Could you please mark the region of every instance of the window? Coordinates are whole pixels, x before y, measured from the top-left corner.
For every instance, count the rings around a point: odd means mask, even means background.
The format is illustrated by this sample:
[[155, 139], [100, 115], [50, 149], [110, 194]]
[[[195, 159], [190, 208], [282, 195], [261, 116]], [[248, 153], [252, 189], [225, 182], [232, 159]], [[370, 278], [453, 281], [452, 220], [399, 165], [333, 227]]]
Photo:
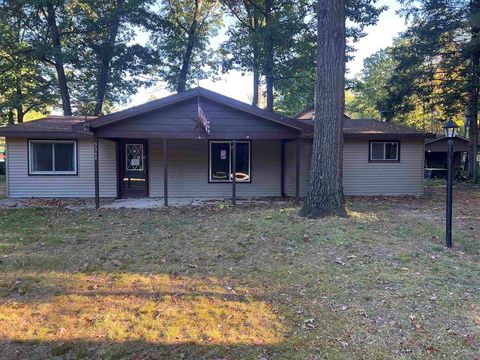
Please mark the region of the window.
[[370, 161], [399, 161], [399, 142], [385, 142], [371, 141], [370, 144]]
[[[233, 148], [233, 143], [230, 141], [211, 141], [209, 147], [209, 159], [210, 163], [209, 176], [209, 182], [232, 182], [233, 178], [232, 174], [233, 164], [232, 160]], [[250, 142], [246, 141], [236, 141], [236, 182], [251, 182], [251, 153]]]
[[77, 171], [76, 141], [68, 140], [64, 141], [60, 140], [56, 141], [48, 140], [29, 140], [29, 174], [36, 175], [52, 175], [76, 175]]

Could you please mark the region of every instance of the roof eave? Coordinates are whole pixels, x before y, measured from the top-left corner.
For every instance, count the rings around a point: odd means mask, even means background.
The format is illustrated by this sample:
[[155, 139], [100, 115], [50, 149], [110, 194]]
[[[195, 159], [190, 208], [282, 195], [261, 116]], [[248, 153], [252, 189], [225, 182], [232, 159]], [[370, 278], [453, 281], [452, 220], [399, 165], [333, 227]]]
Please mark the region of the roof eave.
[[[394, 133], [344, 133], [344, 139], [351, 139], [374, 140], [380, 140], [413, 139], [423, 139], [430, 138], [435, 134], [423, 133], [404, 134]], [[301, 137], [308, 138], [313, 138], [313, 133], [303, 133]]]
[[89, 132], [77, 132], [73, 131], [69, 132], [51, 131], [26, 131], [4, 130], [0, 129], [0, 137], [13, 137], [32, 138], [32, 137], [44, 139], [58, 139], [81, 138], [90, 138], [94, 135]]

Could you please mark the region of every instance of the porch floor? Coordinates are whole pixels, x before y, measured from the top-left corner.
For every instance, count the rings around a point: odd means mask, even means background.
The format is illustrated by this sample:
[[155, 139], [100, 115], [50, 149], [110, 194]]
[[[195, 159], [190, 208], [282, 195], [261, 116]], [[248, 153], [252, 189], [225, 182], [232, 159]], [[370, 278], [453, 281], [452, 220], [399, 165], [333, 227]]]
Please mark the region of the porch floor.
[[[164, 208], [164, 202], [163, 198], [128, 198], [126, 199], [116, 199], [110, 202], [101, 205], [101, 208], [108, 209], [118, 209], [122, 208], [137, 209], [157, 209]], [[223, 203], [230, 204], [231, 200], [228, 198], [169, 198], [169, 207], [196, 206], [200, 206]], [[237, 204], [257, 203], [257, 204], [261, 203], [280, 204], [290, 201], [279, 198], [270, 198], [266, 197], [264, 198], [258, 197], [260, 198], [237, 198]]]
[[[4, 198], [0, 198], [0, 208], [65, 208], [75, 210], [95, 208], [95, 204], [93, 199], [68, 198], [30, 198], [26, 199]], [[107, 209], [160, 209], [164, 208], [164, 202], [163, 198], [137, 198], [115, 199], [101, 199], [100, 208]], [[169, 200], [169, 207], [196, 206], [202, 206], [216, 204], [231, 204], [230, 198], [181, 198], [171, 197]], [[286, 199], [270, 197], [259, 197], [255, 198], [237, 198], [237, 204], [280, 204], [294, 201], [291, 199]]]

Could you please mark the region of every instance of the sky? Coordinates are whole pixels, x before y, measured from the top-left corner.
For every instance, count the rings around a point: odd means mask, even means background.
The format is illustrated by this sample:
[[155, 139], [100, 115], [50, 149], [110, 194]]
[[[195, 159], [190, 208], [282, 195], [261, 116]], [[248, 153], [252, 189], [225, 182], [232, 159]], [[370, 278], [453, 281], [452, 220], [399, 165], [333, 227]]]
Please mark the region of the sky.
[[[358, 74], [362, 69], [364, 59], [381, 49], [387, 47], [392, 44], [393, 40], [398, 34], [406, 29], [404, 21], [396, 12], [400, 8], [396, 0], [379, 0], [379, 5], [386, 5], [390, 8], [381, 15], [377, 24], [366, 29], [367, 36], [360, 40], [355, 46], [357, 50], [354, 60], [350, 61], [347, 65], [348, 72], [347, 77], [352, 77]], [[220, 80], [215, 81], [208, 79], [200, 81], [200, 86], [244, 102], [250, 102], [252, 95], [252, 78], [251, 74], [242, 75], [239, 71], [232, 71], [222, 76]], [[153, 97], [159, 98], [171, 94], [162, 84], [160, 84], [152, 88], [147, 89], [143, 88], [138, 91], [136, 95], [132, 97], [131, 102], [125, 107], [141, 104], [147, 101]], [[211, 44], [214, 48], [224, 40], [225, 34], [221, 33], [217, 38], [213, 39]]]

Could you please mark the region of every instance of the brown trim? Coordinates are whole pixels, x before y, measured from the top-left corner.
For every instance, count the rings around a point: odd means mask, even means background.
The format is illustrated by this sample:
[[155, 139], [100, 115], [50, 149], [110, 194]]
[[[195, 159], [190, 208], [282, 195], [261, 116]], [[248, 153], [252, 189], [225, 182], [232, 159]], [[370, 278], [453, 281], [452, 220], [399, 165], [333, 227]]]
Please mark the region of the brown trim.
[[300, 145], [300, 141], [298, 138], [295, 142], [295, 202], [299, 204], [300, 198], [300, 152], [301, 148]]
[[98, 137], [94, 137], [94, 176], [95, 198], [95, 207], [97, 210], [100, 206], [100, 200], [99, 179], [99, 141]]
[[145, 163], [146, 169], [145, 177], [146, 183], [146, 196], [149, 197], [150, 195], [150, 175], [149, 177], [150, 171], [150, 165], [149, 146], [149, 138], [145, 139], [145, 150], [144, 148], [146, 159]]
[[187, 139], [210, 140], [226, 140], [237, 139], [238, 141], [243, 140], [252, 140], [256, 139], [260, 140], [275, 139], [298, 139], [300, 135], [292, 131], [290, 135], [288, 132], [234, 132], [236, 131], [228, 132], [216, 132], [210, 137], [195, 132], [175, 131], [129, 131], [115, 130], [99, 129], [97, 133], [99, 137], [106, 138], [116, 138], [121, 139], [140, 138], [161, 139], [165, 138], [172, 139]]
[[[233, 173], [232, 180], [232, 205], [236, 205], [236, 182], [237, 184], [236, 177], [237, 167], [236, 162], [236, 158], [237, 144], [236, 140], [232, 140], [232, 155], [231, 159], [232, 163], [232, 175]], [[249, 164], [249, 168], [250, 172], [249, 177], [251, 180], [251, 164]], [[251, 148], [251, 144], [249, 144], [249, 156], [250, 158]]]
[[[227, 181], [211, 181], [210, 178], [211, 159], [210, 158], [210, 142], [222, 142], [227, 143], [228, 141], [231, 145], [234, 140], [232, 139], [227, 140], [221, 139], [209, 139], [207, 146], [208, 153], [207, 151], [208, 164], [207, 175], [207, 179], [209, 184], [230, 184], [233, 182], [229, 180]], [[253, 176], [253, 148], [251, 140], [235, 139], [236, 143], [249, 143], [249, 162], [250, 168], [249, 181], [236, 181], [237, 184], [251, 184]]]
[[285, 165], [286, 161], [285, 160], [286, 140], [282, 139], [281, 142], [281, 148], [280, 150], [281, 154], [280, 177], [281, 182], [280, 187], [280, 195], [281, 197], [285, 197], [286, 193], [285, 192]]
[[[78, 141], [77, 139], [46, 139], [26, 138], [27, 154], [27, 175], [35, 177], [40, 176], [56, 177], [69, 176], [79, 176], [79, 170], [78, 166], [79, 160], [78, 161], [79, 156]], [[51, 142], [60, 141], [71, 141], [75, 142], [75, 173], [63, 174], [53, 173], [37, 174], [31, 173], [30, 164], [30, 141], [40, 141], [44, 142], [53, 141]]]
[[[370, 140], [368, 143], [368, 162], [371, 163], [400, 163], [401, 161], [401, 141], [396, 139], [394, 140], [388, 140], [382, 139], [384, 140]], [[397, 148], [398, 154], [398, 159], [394, 160], [389, 160], [391, 159], [385, 160], [372, 160], [371, 157], [371, 144], [374, 143], [396, 143], [398, 144]]]
[[120, 169], [121, 165], [120, 152], [120, 143], [117, 139], [116, 142], [116, 159], [117, 165], [116, 170], [116, 174], [117, 194], [117, 199], [121, 199], [121, 195], [120, 178]]
[[165, 137], [163, 140], [163, 155], [164, 175], [164, 206], [168, 208], [168, 145], [167, 140]]

